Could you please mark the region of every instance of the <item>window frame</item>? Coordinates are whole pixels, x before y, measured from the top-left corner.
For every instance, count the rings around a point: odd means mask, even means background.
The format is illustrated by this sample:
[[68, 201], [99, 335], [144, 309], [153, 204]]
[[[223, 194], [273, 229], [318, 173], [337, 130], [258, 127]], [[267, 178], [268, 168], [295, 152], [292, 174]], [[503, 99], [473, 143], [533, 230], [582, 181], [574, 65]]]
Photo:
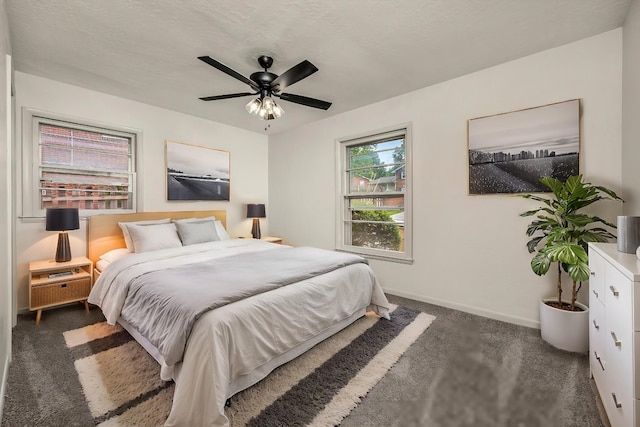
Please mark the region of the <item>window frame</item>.
[[41, 208], [39, 189], [40, 185], [41, 159], [39, 133], [40, 124], [46, 124], [94, 132], [102, 132], [116, 136], [130, 138], [131, 151], [130, 170], [132, 195], [132, 209], [80, 209], [79, 214], [83, 217], [100, 214], [132, 213], [142, 210], [140, 189], [142, 185], [138, 178], [141, 174], [141, 165], [140, 167], [142, 131], [138, 129], [58, 114], [46, 112], [28, 108], [23, 108], [23, 141], [22, 148], [23, 152], [22, 195], [22, 204], [23, 218], [40, 218], [45, 216], [45, 209]]
[[[412, 137], [411, 122], [399, 125], [343, 138], [336, 139], [336, 156], [337, 190], [338, 200], [336, 210], [336, 250], [358, 254], [368, 258], [412, 264], [413, 260], [412, 249], [413, 234], [412, 217]], [[350, 200], [355, 197], [360, 197], [380, 193], [350, 193], [350, 173], [348, 165], [349, 158], [348, 153], [350, 147], [371, 143], [375, 143], [393, 136], [402, 136], [404, 133], [405, 157], [405, 189], [402, 193], [404, 198], [404, 251], [402, 252], [356, 246], [349, 244]], [[394, 192], [386, 192], [387, 197], [398, 193]]]

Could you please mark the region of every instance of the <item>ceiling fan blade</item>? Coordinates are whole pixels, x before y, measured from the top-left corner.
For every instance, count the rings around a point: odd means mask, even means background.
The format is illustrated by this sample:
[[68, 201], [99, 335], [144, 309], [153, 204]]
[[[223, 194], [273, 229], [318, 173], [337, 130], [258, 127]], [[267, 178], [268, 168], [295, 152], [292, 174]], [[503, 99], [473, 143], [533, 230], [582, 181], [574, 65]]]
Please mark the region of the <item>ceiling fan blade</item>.
[[275, 90], [282, 91], [287, 87], [305, 78], [319, 70], [309, 61], [305, 60], [286, 71], [274, 80], [270, 85], [271, 88]]
[[258, 93], [243, 92], [245, 93], [238, 93], [222, 95], [204, 97], [198, 98], [204, 101], [222, 100], [223, 99], [235, 98], [240, 97], [252, 95], [256, 95]]
[[208, 56], [201, 56], [197, 58], [230, 76], [235, 78], [240, 81], [252, 87], [253, 89], [258, 90], [259, 88], [256, 83], [250, 80], [227, 66], [216, 60]]
[[332, 104], [332, 103], [325, 101], [320, 100], [313, 98], [287, 93], [283, 93], [279, 94], [274, 94], [284, 100], [303, 105], [320, 109], [327, 110]]

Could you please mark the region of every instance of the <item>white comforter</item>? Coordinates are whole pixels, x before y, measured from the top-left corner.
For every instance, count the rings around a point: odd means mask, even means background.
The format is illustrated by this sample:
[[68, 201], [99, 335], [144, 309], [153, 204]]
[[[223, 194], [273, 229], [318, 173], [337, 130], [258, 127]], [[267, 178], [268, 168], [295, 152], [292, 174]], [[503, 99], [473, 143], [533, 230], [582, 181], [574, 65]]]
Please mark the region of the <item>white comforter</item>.
[[[215, 309], [202, 316], [193, 327], [182, 362], [172, 366], [162, 365], [162, 379], [175, 379], [176, 385], [172, 409], [166, 425], [175, 426], [223, 426], [229, 424], [224, 412], [224, 403], [228, 397], [260, 380], [270, 372], [284, 353], [298, 354], [308, 347], [306, 343], [329, 330], [336, 323], [365, 308], [373, 309], [387, 318], [388, 303], [370, 268], [365, 264], [356, 264], [323, 275], [265, 293]], [[229, 255], [250, 251], [268, 250], [278, 246], [253, 239], [238, 239], [132, 255], [111, 264], [102, 274], [91, 293], [89, 302], [100, 305], [109, 323], [116, 323], [125, 300], [129, 280], [151, 268], [162, 268], [206, 260], [217, 262]], [[122, 277], [118, 277], [121, 270], [126, 272]]]

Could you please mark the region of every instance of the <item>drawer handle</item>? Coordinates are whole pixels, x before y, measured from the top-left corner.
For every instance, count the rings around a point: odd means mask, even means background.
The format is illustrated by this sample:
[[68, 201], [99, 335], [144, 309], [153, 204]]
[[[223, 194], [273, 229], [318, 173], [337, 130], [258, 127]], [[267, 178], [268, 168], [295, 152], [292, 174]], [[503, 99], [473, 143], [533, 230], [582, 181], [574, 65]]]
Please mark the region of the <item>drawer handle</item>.
[[590, 274], [591, 276], [595, 276], [596, 275], [594, 271], [591, 271]]
[[604, 372], [605, 368], [603, 364], [600, 356], [598, 356], [597, 351], [594, 350], [594, 354], [601, 367]]
[[593, 322], [592, 320], [594, 326], [596, 330], [599, 330], [600, 326], [597, 324], [595, 319], [593, 319]]
[[612, 292], [614, 296], [619, 296], [619, 291], [612, 285], [611, 284], [610, 289]]
[[619, 347], [621, 347], [621, 341], [617, 339], [616, 333], [612, 331], [611, 334], [612, 337], [616, 346]]
[[598, 292], [595, 291], [597, 290], [592, 290], [593, 293], [596, 297], [597, 299], [599, 296]]
[[615, 393], [612, 393], [612, 395], [616, 408], [621, 408], [622, 406], [622, 404], [617, 401], [617, 397], [616, 397]]

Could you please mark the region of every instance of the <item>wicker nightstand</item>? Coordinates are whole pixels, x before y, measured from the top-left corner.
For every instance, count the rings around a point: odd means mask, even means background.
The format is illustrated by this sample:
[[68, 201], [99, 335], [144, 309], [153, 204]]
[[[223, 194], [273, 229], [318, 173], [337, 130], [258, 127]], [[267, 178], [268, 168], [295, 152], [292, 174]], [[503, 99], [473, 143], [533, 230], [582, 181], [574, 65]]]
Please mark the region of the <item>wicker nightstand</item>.
[[36, 325], [40, 322], [43, 308], [52, 307], [76, 301], [84, 301], [85, 309], [88, 313], [88, 306], [87, 299], [92, 287], [92, 273], [93, 265], [92, 261], [85, 257], [78, 257], [66, 262], [58, 262], [51, 260], [31, 262], [29, 266], [29, 304], [31, 312], [37, 310]]

